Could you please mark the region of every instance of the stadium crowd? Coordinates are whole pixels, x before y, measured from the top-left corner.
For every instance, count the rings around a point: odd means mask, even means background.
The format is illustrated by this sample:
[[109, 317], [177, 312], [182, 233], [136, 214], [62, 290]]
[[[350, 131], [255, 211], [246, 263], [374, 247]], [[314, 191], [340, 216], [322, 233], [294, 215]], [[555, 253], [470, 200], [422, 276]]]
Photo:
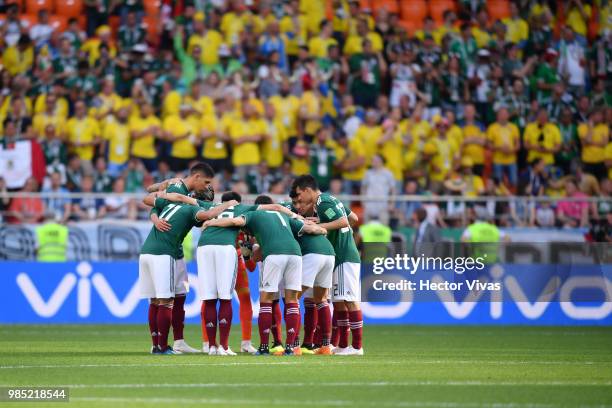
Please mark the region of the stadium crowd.
[[[84, 1], [82, 13], [57, 24], [63, 1], [48, 1], [5, 4], [0, 33], [2, 60], [0, 91], [1, 154], [25, 139], [33, 145], [19, 161], [32, 162], [32, 176], [20, 187], [0, 178], [0, 193], [12, 189], [27, 192], [143, 192], [146, 185], [184, 173], [194, 160], [204, 160], [217, 171], [216, 191], [286, 194], [294, 176], [311, 173], [323, 189], [334, 194], [360, 194], [380, 200], [363, 202], [365, 219], [387, 213], [395, 223], [410, 224], [414, 209], [424, 204], [440, 226], [465, 226], [467, 210], [494, 217], [500, 225], [587, 226], [590, 220], [608, 219], [612, 204], [612, 144], [609, 133], [612, 116], [612, 4], [608, 1], [511, 1], [275, 0], [205, 0], [162, 1]], [[49, 211], [63, 221], [109, 217], [146, 219], [149, 213], [136, 201], [115, 194], [102, 198], [0, 198], [0, 207], [9, 222], [40, 222]], [[436, 205], [430, 196], [507, 197], [472, 204], [451, 200]], [[397, 194], [423, 195], [423, 203], [392, 201]], [[550, 201], [524, 201], [523, 197], [550, 196]], [[597, 204], [579, 200], [588, 197], [603, 197]], [[33, 4], [46, 3], [32, 16]]]

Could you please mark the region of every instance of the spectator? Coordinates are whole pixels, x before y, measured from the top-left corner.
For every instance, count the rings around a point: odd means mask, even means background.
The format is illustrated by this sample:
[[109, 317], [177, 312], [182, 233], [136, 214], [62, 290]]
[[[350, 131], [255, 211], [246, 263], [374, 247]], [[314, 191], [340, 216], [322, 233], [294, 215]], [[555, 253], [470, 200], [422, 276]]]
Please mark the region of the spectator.
[[393, 197], [396, 193], [395, 186], [395, 181], [391, 172], [385, 166], [383, 159], [378, 155], [373, 155], [371, 163], [371, 168], [365, 173], [361, 187], [361, 194], [367, 198], [364, 204], [364, 216], [366, 220], [373, 216], [377, 216], [380, 221], [384, 224], [388, 224], [389, 220], [389, 213], [392, 207], [392, 203]]
[[385, 62], [380, 53], [375, 54], [372, 43], [370, 39], [364, 39], [362, 43], [363, 51], [352, 56], [349, 61], [350, 71], [353, 78], [351, 92], [356, 104], [365, 107], [373, 107], [378, 96], [381, 91], [381, 76], [385, 74], [387, 67]]
[[435, 223], [431, 223], [428, 216], [429, 215], [425, 208], [417, 208], [413, 213], [413, 220], [415, 228], [412, 256], [433, 256], [435, 249], [435, 244], [442, 241], [441, 235], [439, 230]]
[[584, 92], [586, 83], [586, 71], [588, 67], [585, 59], [586, 55], [586, 49], [582, 44], [575, 36], [574, 30], [566, 26], [562, 31], [562, 38], [558, 45], [558, 49], [560, 57], [558, 62], [560, 75], [566, 80], [569, 85], [570, 91], [573, 95], [581, 96]]
[[66, 197], [68, 191], [62, 184], [62, 175], [58, 172], [52, 172], [49, 178], [49, 186], [43, 189], [43, 192], [51, 196], [45, 199], [45, 207], [47, 213], [53, 214], [55, 220], [59, 223], [65, 223], [71, 218], [71, 206], [70, 199]]
[[149, 103], [145, 103], [141, 106], [139, 115], [132, 115], [129, 119], [128, 125], [130, 133], [130, 139], [132, 140], [130, 152], [132, 157], [138, 158], [144, 165], [148, 172], [154, 171], [157, 165], [156, 158], [158, 155], [155, 145], [155, 140], [161, 137], [161, 123], [157, 116], [154, 114], [152, 105]]
[[117, 120], [106, 124], [104, 128], [104, 149], [108, 158], [108, 174], [114, 178], [120, 175], [126, 169], [130, 151], [131, 137], [128, 122], [128, 107], [120, 107], [116, 113]]
[[551, 166], [555, 164], [555, 155], [561, 148], [562, 139], [558, 126], [548, 121], [548, 111], [544, 108], [540, 108], [537, 115], [536, 122], [531, 123], [527, 126], [523, 135], [524, 145], [528, 152], [527, 161], [532, 162], [537, 159], [542, 159], [547, 166]]
[[583, 123], [578, 126], [578, 133], [582, 146], [582, 154], [581, 159], [585, 166], [585, 170], [600, 179], [607, 177], [607, 169], [605, 165], [605, 149], [609, 141], [609, 125], [605, 122], [604, 113], [600, 109], [596, 109], [590, 114], [588, 123]]
[[136, 201], [128, 198], [122, 193], [125, 193], [125, 181], [121, 176], [113, 181], [112, 194], [104, 199], [105, 211], [105, 217], [113, 219], [125, 219], [132, 220], [136, 219], [137, 209]]
[[107, 168], [107, 164], [104, 158], [100, 156], [95, 161], [95, 167], [93, 172], [94, 184], [94, 191], [99, 193], [110, 192], [112, 188], [112, 178], [109, 174]]
[[321, 191], [328, 191], [336, 163], [336, 157], [333, 140], [331, 138], [331, 129], [328, 127], [321, 127], [317, 133], [317, 136], [314, 142], [310, 147], [309, 154], [310, 169], [309, 173], [316, 179]]
[[507, 108], [502, 107], [497, 112], [497, 121], [488, 127], [487, 133], [488, 144], [493, 152], [493, 169], [495, 177], [501, 181], [506, 175], [508, 183], [511, 187], [516, 188], [518, 178], [517, 157], [517, 153], [520, 147], [520, 139], [518, 127], [512, 123], [508, 122], [509, 115]]
[[589, 205], [587, 201], [579, 200], [582, 198], [587, 198], [586, 194], [579, 191], [575, 181], [569, 178], [565, 183], [565, 189], [566, 197], [573, 199], [571, 200], [563, 200], [558, 202], [557, 209], [557, 216], [562, 226], [567, 228], [584, 227], [588, 224], [587, 223]]
[[81, 187], [79, 192], [83, 194], [83, 197], [74, 199], [72, 203], [72, 218], [78, 221], [93, 220], [104, 217], [106, 210], [104, 203], [104, 199], [89, 197], [85, 194], [94, 192], [94, 179], [91, 175], [82, 176]]
[[[20, 196], [12, 199], [7, 212], [7, 221], [10, 223], [22, 223], [26, 224], [43, 222], [45, 210], [44, 203], [40, 197], [24, 196]], [[35, 193], [39, 191], [39, 185], [35, 178], [31, 177], [26, 182], [23, 188], [20, 192], [27, 194]]]
[[8, 191], [5, 179], [0, 176], [0, 223], [5, 219], [5, 214], [10, 206], [11, 200], [7, 195]]
[[47, 9], [43, 9], [38, 11], [38, 19], [37, 23], [30, 28], [29, 34], [37, 49], [40, 49], [44, 45], [48, 44], [54, 31], [54, 27], [49, 24], [49, 13]]
[[486, 136], [484, 132], [483, 126], [480, 122], [476, 121], [476, 110], [474, 104], [466, 104], [464, 112], [464, 124], [462, 129], [463, 135], [461, 156], [472, 159], [474, 174], [482, 177], [484, 169], [484, 155], [487, 142]]

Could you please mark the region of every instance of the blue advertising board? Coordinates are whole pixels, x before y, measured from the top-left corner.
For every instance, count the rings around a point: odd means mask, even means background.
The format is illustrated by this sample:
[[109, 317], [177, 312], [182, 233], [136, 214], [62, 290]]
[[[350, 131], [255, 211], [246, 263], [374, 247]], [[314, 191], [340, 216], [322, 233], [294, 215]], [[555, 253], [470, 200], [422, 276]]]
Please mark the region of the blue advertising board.
[[[0, 262], [0, 301], [2, 305], [0, 319], [0, 324], [65, 323], [145, 323], [147, 316], [147, 301], [140, 298], [138, 283], [138, 263], [133, 261], [125, 262], [77, 262], [55, 263], [20, 262]], [[495, 324], [553, 325], [612, 325], [612, 303], [609, 299], [601, 302], [559, 301], [543, 298], [534, 302], [514, 301], [511, 293], [506, 293], [503, 302], [444, 302], [440, 300], [423, 302], [400, 301], [363, 303], [364, 320], [366, 324], [468, 324], [472, 325]], [[191, 290], [185, 303], [187, 323], [200, 323], [200, 303], [195, 282], [197, 278], [195, 263], [189, 263], [188, 267]], [[258, 312], [257, 274], [249, 274], [255, 319]], [[581, 288], [581, 281], [575, 281], [572, 289], [567, 288], [570, 298], [572, 290], [593, 289], [587, 281]], [[609, 292], [612, 285], [606, 273], [597, 284]]]

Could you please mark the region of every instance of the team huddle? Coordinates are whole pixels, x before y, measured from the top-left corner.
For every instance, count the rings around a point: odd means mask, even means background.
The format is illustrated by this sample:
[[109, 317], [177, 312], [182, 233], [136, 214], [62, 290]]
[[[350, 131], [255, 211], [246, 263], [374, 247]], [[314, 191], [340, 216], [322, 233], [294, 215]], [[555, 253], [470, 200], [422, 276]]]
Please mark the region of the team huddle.
[[[223, 193], [220, 204], [213, 204], [214, 194], [211, 184], [215, 172], [204, 162], [191, 167], [189, 176], [184, 179], [175, 179], [153, 185], [143, 202], [152, 207], [151, 218], [154, 224], [142, 247], [139, 263], [139, 279], [142, 297], [150, 299], [148, 312], [153, 354], [200, 353], [183, 340], [184, 304], [189, 287], [183, 252], [183, 241], [194, 226], [202, 228], [196, 252], [202, 323], [203, 352], [212, 355], [236, 355], [228, 345], [233, 313], [232, 300], [234, 290], [239, 295], [242, 332], [241, 352], [263, 355], [296, 355], [309, 354], [362, 355], [362, 314], [360, 308], [360, 257], [353, 238], [351, 226], [358, 218], [336, 198], [320, 191], [315, 179], [310, 175], [298, 176], [291, 186], [290, 201], [276, 204], [269, 196], [258, 196], [253, 206], [242, 204], [240, 195], [234, 192]], [[259, 324], [260, 345], [256, 350], [250, 342], [252, 313], [246, 269], [254, 270], [259, 262]], [[299, 337], [302, 321], [299, 299], [304, 298], [304, 336], [301, 345]], [[280, 305], [281, 298], [284, 304], [285, 342], [281, 340], [282, 316]], [[174, 338], [173, 346], [167, 345], [171, 326]], [[349, 346], [349, 328], [352, 342]], [[270, 347], [270, 334], [274, 341]]]

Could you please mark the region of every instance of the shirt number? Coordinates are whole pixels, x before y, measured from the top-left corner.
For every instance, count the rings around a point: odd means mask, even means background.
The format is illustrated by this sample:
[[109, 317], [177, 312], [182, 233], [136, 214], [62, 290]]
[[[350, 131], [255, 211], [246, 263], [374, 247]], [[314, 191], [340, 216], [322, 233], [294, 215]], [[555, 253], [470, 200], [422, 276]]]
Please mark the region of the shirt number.
[[164, 220], [169, 221], [174, 214], [179, 210], [181, 206], [177, 204], [169, 204], [161, 213], [159, 218]]
[[284, 227], [289, 228], [285, 220], [281, 215], [279, 212], [275, 211], [265, 211], [268, 213], [276, 215], [279, 219], [281, 223]]

